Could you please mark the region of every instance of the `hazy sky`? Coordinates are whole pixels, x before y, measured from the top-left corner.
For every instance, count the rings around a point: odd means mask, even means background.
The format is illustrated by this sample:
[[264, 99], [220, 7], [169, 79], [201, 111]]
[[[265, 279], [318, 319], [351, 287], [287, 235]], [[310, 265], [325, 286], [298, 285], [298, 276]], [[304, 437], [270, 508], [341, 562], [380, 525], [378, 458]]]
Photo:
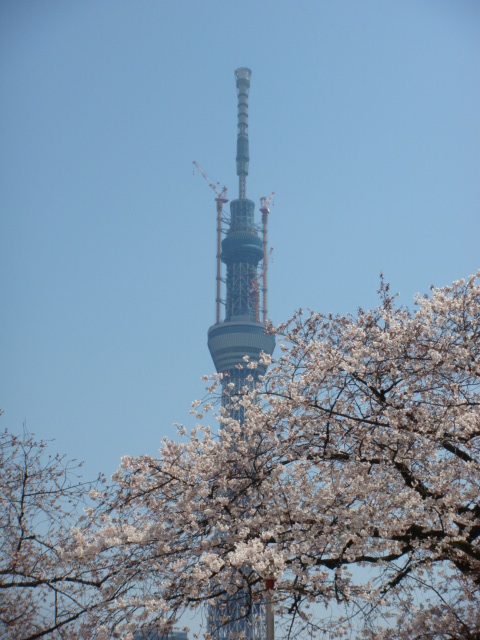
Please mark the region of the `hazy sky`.
[[480, 4], [474, 0], [330, 1], [311, 0], [83, 1], [3, 0], [0, 5], [0, 177], [1, 299], [2, 307], [0, 405], [4, 411], [0, 425], [18, 432], [23, 423], [40, 438], [55, 438], [54, 449], [85, 460], [87, 477], [101, 470], [111, 475], [123, 454], [155, 453], [163, 436], [174, 436], [173, 422], [189, 420], [190, 401], [202, 394], [201, 374], [213, 372], [205, 335], [215, 316], [215, 196], [191, 165], [195, 159], [236, 198], [238, 181], [235, 172], [236, 114], [235, 67], [252, 68], [250, 99], [250, 174], [246, 192], [254, 200], [275, 190], [269, 233], [274, 248], [269, 283], [270, 317], [277, 323], [288, 318], [297, 307], [344, 313], [374, 305], [381, 270], [407, 305], [414, 294], [468, 275], [479, 267], [480, 152]]

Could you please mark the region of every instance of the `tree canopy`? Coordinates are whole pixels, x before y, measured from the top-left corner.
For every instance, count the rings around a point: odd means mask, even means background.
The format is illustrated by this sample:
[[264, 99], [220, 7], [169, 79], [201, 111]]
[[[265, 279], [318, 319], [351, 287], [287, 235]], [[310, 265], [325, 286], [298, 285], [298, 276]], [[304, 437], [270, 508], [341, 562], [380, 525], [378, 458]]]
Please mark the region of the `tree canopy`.
[[[184, 610], [219, 603], [238, 594], [245, 598], [245, 615], [265, 592], [265, 578], [275, 579], [275, 600], [281, 626], [275, 637], [300, 637], [303, 629], [312, 637], [388, 639], [437, 638], [443, 639], [480, 638], [480, 422], [479, 393], [480, 359], [480, 273], [417, 298], [412, 310], [398, 307], [386, 284], [381, 283], [379, 307], [347, 317], [299, 312], [288, 322], [274, 329], [281, 354], [271, 364], [259, 386], [238, 391], [219, 375], [211, 381], [209, 400], [192, 407], [199, 424], [188, 433], [180, 426], [180, 442], [164, 440], [158, 456], [125, 457], [110, 486], [90, 493], [94, 502], [62, 553], [62, 562], [85, 562], [102, 586], [103, 604], [87, 613], [98, 638], [128, 637], [144, 623], [170, 626]], [[221, 384], [232, 392], [226, 407], [214, 402]], [[231, 409], [244, 408], [244, 423], [233, 420]], [[253, 370], [258, 364], [245, 359], [244, 368]]]
[[[231, 407], [245, 407], [243, 425], [231, 418], [229, 408], [206, 403], [194, 407], [200, 424], [181, 442], [164, 441], [158, 457], [123, 458], [112, 489], [101, 495], [91, 517], [96, 526], [90, 535], [77, 535], [86, 553], [113, 554], [131, 593], [121, 604], [132, 618], [174, 617], [183, 609], [242, 593], [252, 602], [263, 595], [265, 577], [275, 578], [277, 606], [285, 623], [284, 635], [294, 637], [300, 627], [326, 637], [417, 638], [479, 638], [480, 629], [480, 545], [479, 459], [480, 289], [477, 275], [417, 298], [413, 310], [400, 308], [382, 281], [378, 308], [348, 317], [299, 312], [288, 322], [275, 329], [281, 352], [258, 387], [230, 396]], [[222, 423], [217, 433], [205, 424], [208, 411]], [[256, 363], [245, 361], [244, 367], [255, 368]]]

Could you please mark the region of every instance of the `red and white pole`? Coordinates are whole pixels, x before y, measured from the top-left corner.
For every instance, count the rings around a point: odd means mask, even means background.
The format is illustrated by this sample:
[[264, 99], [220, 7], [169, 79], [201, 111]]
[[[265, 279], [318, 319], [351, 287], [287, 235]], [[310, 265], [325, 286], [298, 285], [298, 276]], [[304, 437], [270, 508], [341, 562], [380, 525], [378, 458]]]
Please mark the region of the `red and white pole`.
[[273, 592], [275, 581], [272, 579], [265, 579], [266, 595], [266, 611], [267, 633], [267, 640], [274, 640], [274, 620], [273, 597]]

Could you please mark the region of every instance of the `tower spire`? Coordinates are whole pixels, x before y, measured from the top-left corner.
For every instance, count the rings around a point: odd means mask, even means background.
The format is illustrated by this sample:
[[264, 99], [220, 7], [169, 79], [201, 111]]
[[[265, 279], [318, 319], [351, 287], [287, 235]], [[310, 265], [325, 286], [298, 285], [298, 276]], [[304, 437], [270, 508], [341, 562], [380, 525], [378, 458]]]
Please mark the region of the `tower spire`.
[[238, 117], [237, 151], [236, 158], [237, 174], [239, 177], [239, 199], [246, 199], [246, 178], [248, 174], [249, 164], [248, 116], [248, 100], [250, 84], [251, 70], [245, 67], [242, 67], [235, 70], [238, 104]]

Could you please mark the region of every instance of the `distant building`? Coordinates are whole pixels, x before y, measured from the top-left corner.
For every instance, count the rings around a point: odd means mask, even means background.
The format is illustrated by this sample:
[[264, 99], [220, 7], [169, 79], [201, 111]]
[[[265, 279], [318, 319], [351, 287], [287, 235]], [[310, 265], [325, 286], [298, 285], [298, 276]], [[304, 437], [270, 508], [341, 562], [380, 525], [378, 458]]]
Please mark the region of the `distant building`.
[[136, 631], [134, 636], [134, 640], [188, 640], [188, 636], [187, 632], [180, 631], [174, 630], [170, 632], [166, 635], [155, 627], [151, 627], [145, 629], [141, 631]]

